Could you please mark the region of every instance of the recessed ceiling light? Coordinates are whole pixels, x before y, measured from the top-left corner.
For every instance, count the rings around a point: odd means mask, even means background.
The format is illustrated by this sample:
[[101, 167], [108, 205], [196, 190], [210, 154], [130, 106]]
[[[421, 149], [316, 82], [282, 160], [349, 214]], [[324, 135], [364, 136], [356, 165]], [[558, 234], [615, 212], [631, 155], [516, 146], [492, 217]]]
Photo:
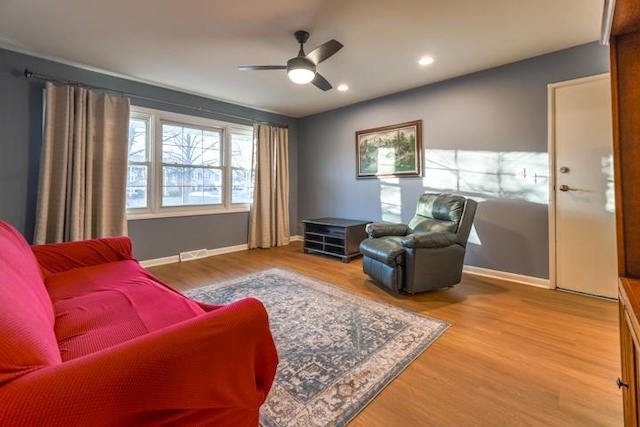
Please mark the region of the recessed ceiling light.
[[427, 56], [422, 58], [417, 62], [421, 65], [428, 65], [433, 63], [434, 61], [433, 57]]
[[345, 84], [342, 84], [337, 87], [338, 92], [339, 91], [346, 91], [350, 88]]

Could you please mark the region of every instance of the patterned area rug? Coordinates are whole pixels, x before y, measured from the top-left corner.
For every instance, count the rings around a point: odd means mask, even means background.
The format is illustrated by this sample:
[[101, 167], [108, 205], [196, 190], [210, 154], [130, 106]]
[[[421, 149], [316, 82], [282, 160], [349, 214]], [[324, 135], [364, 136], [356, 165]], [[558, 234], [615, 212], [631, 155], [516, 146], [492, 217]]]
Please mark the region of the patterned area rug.
[[373, 301], [303, 275], [280, 269], [271, 269], [185, 292], [191, 298], [212, 304], [225, 304], [250, 296], [261, 300], [269, 313], [270, 323], [280, 360], [274, 385], [261, 412], [260, 423], [265, 427], [320, 426], [344, 426], [405, 368], [448, 328], [447, 323], [402, 309]]

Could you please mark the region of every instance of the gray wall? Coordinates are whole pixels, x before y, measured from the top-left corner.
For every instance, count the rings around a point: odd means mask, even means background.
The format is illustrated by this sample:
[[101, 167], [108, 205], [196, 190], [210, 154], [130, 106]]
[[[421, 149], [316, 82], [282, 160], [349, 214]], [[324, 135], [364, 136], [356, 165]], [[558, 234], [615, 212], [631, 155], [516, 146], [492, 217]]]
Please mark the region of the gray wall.
[[[290, 200], [291, 226], [294, 231], [297, 215], [297, 120], [292, 118], [230, 104], [84, 70], [54, 62], [0, 49], [0, 218], [12, 224], [31, 241], [33, 235], [42, 125], [42, 91], [44, 83], [38, 80], [25, 78], [22, 74], [25, 68], [40, 73], [135, 94], [208, 109], [255, 120], [288, 125], [290, 146], [289, 155], [292, 196]], [[129, 233], [132, 238], [136, 256], [142, 260], [174, 255], [180, 252], [203, 248], [211, 249], [247, 243], [248, 213], [237, 213], [173, 218], [129, 221]], [[251, 121], [235, 120], [222, 115], [208, 114], [148, 101], [133, 100], [132, 104], [247, 124]]]
[[[329, 216], [371, 220], [408, 221], [413, 215], [418, 194], [427, 191], [449, 191], [473, 197], [480, 203], [475, 222], [475, 233], [469, 245], [465, 263], [473, 266], [548, 279], [548, 191], [547, 84], [607, 72], [608, 68], [608, 48], [592, 43], [462, 77], [301, 119], [299, 123], [299, 180], [298, 208], [299, 219]], [[424, 178], [403, 178], [398, 180], [356, 179], [355, 131], [419, 119], [423, 120]]]
[[[608, 71], [608, 49], [593, 43], [558, 52], [298, 120], [113, 77], [0, 49], [0, 218], [14, 224], [29, 240], [33, 233], [42, 119], [42, 81], [25, 79], [21, 74], [25, 68], [60, 77], [247, 117], [256, 120], [288, 124], [290, 129], [291, 226], [294, 235], [301, 219], [324, 216], [407, 221], [413, 213], [418, 195], [424, 191], [452, 191], [474, 197], [480, 204], [466, 263], [475, 266], [544, 278], [548, 277], [547, 127], [547, 84]], [[248, 214], [229, 214], [130, 221], [129, 230], [138, 259], [152, 259], [200, 248], [218, 248], [246, 243]], [[355, 131], [418, 119], [423, 120], [425, 178], [404, 178], [399, 180], [355, 179]], [[152, 103], [134, 101], [139, 105], [184, 113], [192, 112]], [[523, 169], [527, 170], [527, 177], [514, 176]], [[202, 114], [224, 120], [228, 118]]]

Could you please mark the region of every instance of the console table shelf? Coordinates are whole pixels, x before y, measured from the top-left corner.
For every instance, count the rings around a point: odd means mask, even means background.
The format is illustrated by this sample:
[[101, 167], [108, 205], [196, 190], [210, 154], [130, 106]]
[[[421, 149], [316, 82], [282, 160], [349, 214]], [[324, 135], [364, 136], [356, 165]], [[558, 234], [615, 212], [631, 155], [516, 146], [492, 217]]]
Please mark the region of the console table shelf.
[[304, 244], [303, 249], [305, 253], [320, 253], [341, 258], [343, 262], [348, 262], [353, 258], [361, 255], [359, 251], [359, 243], [367, 237], [365, 227], [371, 221], [367, 221], [333, 218], [320, 218], [316, 219], [303, 220], [304, 228]]

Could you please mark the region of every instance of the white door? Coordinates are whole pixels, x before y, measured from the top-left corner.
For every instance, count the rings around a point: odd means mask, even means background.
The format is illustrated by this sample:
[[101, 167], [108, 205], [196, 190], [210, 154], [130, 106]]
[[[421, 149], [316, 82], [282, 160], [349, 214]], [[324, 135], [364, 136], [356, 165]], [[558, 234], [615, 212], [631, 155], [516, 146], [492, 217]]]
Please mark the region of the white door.
[[551, 164], [554, 169], [553, 192], [550, 198], [551, 251], [551, 280], [558, 288], [611, 298], [617, 298], [617, 269], [613, 177], [611, 100], [609, 75], [606, 74], [550, 85], [549, 90], [551, 151], [552, 155]]

